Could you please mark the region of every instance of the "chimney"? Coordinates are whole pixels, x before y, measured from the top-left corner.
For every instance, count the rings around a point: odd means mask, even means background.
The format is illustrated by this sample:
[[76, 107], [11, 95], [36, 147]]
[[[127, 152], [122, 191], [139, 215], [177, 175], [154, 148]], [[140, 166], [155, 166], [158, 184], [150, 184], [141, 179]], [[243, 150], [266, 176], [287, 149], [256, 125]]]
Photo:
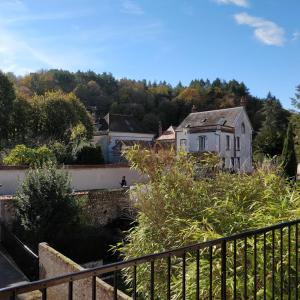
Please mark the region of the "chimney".
[[247, 104], [247, 97], [245, 96], [243, 96], [241, 97], [240, 106], [242, 106], [246, 108]]
[[159, 122], [158, 126], [159, 124], [158, 133], [159, 138], [162, 134], [162, 123], [160, 120]]
[[197, 109], [195, 105], [193, 105], [192, 108], [191, 112], [194, 113], [198, 112], [197, 111]]

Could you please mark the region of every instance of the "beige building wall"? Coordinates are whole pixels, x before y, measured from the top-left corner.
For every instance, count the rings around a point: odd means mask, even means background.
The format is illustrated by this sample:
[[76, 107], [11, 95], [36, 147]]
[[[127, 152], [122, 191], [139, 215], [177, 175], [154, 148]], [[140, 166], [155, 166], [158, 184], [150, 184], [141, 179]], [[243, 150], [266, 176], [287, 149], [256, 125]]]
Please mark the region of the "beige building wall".
[[[52, 248], [45, 243], [41, 243], [39, 246], [39, 257], [40, 279], [46, 279], [83, 270], [85, 269], [82, 267]], [[91, 278], [74, 281], [73, 285], [73, 300], [88, 300], [92, 299], [92, 278]], [[113, 299], [114, 291], [113, 287], [97, 277], [96, 282], [96, 299], [107, 300]], [[63, 300], [68, 299], [68, 283], [52, 287], [47, 289], [47, 299], [52, 300]], [[118, 300], [131, 300], [133, 299], [120, 291], [118, 291]]]

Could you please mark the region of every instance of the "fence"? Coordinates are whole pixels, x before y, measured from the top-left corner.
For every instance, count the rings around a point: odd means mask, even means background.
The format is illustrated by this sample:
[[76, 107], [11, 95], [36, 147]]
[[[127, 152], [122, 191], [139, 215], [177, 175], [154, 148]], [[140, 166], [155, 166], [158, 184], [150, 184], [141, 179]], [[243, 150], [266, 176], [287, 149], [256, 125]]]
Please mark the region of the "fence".
[[39, 265], [38, 256], [27, 246], [14, 235], [4, 224], [0, 224], [1, 236], [1, 243], [3, 246], [14, 260], [18, 266], [29, 279], [33, 280], [37, 280], [39, 275]]
[[41, 290], [43, 299], [47, 299], [47, 289], [67, 282], [69, 299], [73, 299], [73, 282], [81, 279], [92, 278], [91, 288], [92, 292], [92, 299], [97, 299], [96, 290], [96, 276], [107, 276], [112, 275], [114, 290], [114, 299], [117, 299], [117, 292], [122, 278], [126, 278], [126, 291], [135, 299], [266, 299], [299, 299], [299, 263], [298, 248], [299, 232], [298, 227], [300, 219], [263, 228], [240, 233], [234, 235], [181, 248], [99, 267], [50, 279], [42, 280], [0, 290], [0, 296], [11, 296], [13, 300], [19, 294], [36, 290]]

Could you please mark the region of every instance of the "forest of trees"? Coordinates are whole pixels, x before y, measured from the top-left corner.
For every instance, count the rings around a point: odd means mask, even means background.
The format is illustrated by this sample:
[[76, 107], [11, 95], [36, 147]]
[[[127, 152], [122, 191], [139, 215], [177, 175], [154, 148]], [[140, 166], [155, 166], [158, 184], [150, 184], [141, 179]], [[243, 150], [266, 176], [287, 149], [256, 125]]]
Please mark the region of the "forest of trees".
[[[281, 154], [289, 122], [292, 122], [296, 135], [295, 140], [297, 157], [300, 156], [300, 144], [297, 138], [300, 133], [300, 118], [297, 113], [285, 110], [278, 99], [270, 93], [263, 99], [252, 96], [244, 83], [235, 80], [225, 81], [218, 79], [212, 81], [200, 79], [193, 80], [185, 87], [180, 81], [175, 87], [165, 82], [149, 82], [145, 80], [137, 81], [124, 78], [119, 80], [109, 73], [96, 74], [92, 71], [74, 73], [64, 70], [43, 70], [23, 76], [16, 76], [10, 73], [0, 75], [0, 139], [2, 148], [11, 148], [20, 143], [30, 146], [39, 146], [55, 142], [69, 143], [73, 130], [79, 124], [83, 125], [86, 140], [92, 136], [92, 121], [86, 110], [94, 106], [98, 116], [103, 116], [107, 113], [132, 114], [142, 122], [145, 128], [150, 129], [157, 134], [160, 121], [164, 130], [170, 125], [178, 125], [191, 111], [192, 106], [195, 105], [198, 111], [232, 107], [240, 105], [241, 98], [246, 96], [247, 102], [246, 108], [254, 129], [254, 152], [272, 156]], [[300, 91], [300, 87], [295, 96], [294, 103], [297, 107]]]

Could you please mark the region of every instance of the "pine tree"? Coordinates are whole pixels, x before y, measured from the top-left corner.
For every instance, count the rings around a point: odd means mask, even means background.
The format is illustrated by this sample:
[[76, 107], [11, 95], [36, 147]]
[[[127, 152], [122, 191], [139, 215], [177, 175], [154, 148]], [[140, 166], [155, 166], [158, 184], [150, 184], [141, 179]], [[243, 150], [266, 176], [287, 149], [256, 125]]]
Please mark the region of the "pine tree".
[[255, 150], [266, 155], [272, 156], [279, 155], [282, 153], [284, 139], [288, 124], [288, 119], [289, 113], [283, 109], [281, 105], [279, 100], [269, 94], [264, 102], [262, 110], [260, 112], [264, 119], [256, 137], [254, 141]]
[[285, 174], [290, 178], [295, 178], [297, 167], [297, 162], [294, 144], [294, 136], [292, 123], [290, 121], [287, 131], [286, 137], [284, 143], [282, 154], [282, 165], [284, 169]]

